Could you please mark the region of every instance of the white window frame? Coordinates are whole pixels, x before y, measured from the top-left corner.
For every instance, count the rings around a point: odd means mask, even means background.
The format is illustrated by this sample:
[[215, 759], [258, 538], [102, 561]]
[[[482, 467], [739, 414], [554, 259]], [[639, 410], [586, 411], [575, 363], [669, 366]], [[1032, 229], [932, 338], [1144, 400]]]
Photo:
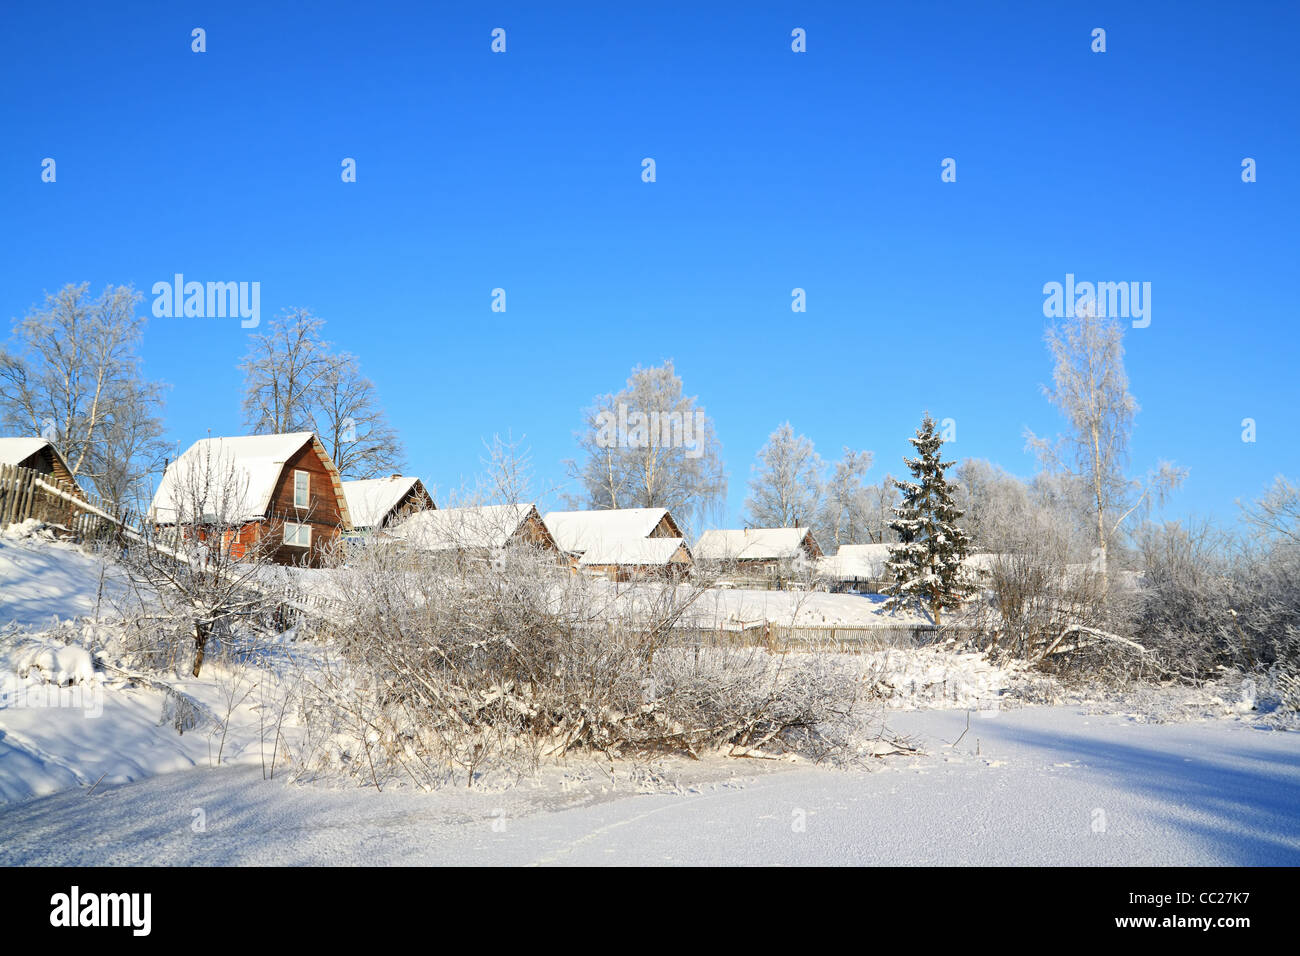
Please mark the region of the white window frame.
[[[303, 470], [294, 470], [294, 507], [300, 509], [305, 509], [309, 507], [310, 501], [310, 472]], [[299, 500], [299, 477], [302, 476], [302, 501]]]
[[[283, 527], [282, 539], [285, 546], [307, 548], [311, 547], [312, 526], [309, 524], [285, 521]], [[306, 542], [299, 540], [305, 530]]]

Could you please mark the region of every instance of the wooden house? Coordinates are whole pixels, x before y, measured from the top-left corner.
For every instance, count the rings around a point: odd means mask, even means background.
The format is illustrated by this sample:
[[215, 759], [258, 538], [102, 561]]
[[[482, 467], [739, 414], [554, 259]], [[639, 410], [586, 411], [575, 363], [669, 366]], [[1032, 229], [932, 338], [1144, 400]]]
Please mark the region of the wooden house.
[[393, 475], [385, 478], [350, 480], [342, 482], [343, 490], [354, 532], [365, 534], [385, 528], [416, 512], [436, 509], [435, 504], [418, 477]]
[[578, 560], [580, 570], [603, 575], [615, 581], [630, 581], [652, 579], [678, 580], [686, 575], [694, 564], [691, 553], [682, 537], [650, 537], [617, 541], [603, 541], [586, 549]]
[[634, 508], [584, 511], [550, 511], [544, 517], [544, 521], [562, 552], [569, 558], [571, 566], [576, 569], [582, 565], [582, 558], [587, 551], [597, 547], [607, 554], [614, 548], [629, 542], [652, 538], [683, 538], [682, 530], [666, 508]]
[[817, 559], [824, 555], [810, 528], [759, 528], [712, 530], [704, 533], [696, 544], [694, 554], [697, 562], [739, 581], [781, 585], [798, 575], [803, 569], [811, 573]]
[[167, 468], [151, 505], [150, 518], [157, 527], [181, 525], [205, 536], [218, 530], [236, 558], [262, 555], [279, 564], [317, 567], [342, 533], [352, 526], [339, 472], [319, 439], [311, 432], [201, 439]]
[[525, 544], [559, 554], [555, 541], [534, 504], [530, 503], [509, 504], [427, 510], [412, 514], [389, 527], [391, 537], [405, 541], [418, 550], [431, 551], [450, 551], [479, 556], [489, 556], [511, 545]]

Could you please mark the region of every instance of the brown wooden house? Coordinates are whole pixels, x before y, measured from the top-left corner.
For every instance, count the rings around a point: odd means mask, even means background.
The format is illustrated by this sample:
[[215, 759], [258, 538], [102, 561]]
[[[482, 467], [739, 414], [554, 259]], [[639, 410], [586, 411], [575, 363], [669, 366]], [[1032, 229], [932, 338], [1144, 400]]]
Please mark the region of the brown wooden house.
[[697, 562], [716, 571], [734, 583], [781, 587], [802, 577], [811, 577], [823, 552], [809, 528], [756, 528], [711, 530], [704, 533], [696, 543], [694, 554]]
[[204, 537], [218, 531], [237, 559], [261, 554], [278, 564], [317, 567], [344, 531], [352, 529], [350, 515], [338, 470], [319, 439], [311, 432], [285, 434], [214, 438], [199, 440], [167, 468], [150, 511], [151, 520], [160, 528], [180, 524]]

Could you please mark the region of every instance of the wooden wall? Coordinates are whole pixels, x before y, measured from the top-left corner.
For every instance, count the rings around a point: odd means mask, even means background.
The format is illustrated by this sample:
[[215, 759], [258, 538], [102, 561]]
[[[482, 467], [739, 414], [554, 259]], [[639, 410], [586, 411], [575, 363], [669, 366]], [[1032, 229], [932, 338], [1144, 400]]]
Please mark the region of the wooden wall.
[[[339, 487], [335, 475], [322, 459], [315, 442], [309, 442], [285, 464], [280, 475], [268, 509], [265, 522], [256, 530], [246, 528], [241, 534], [241, 543], [258, 541], [267, 549], [270, 559], [279, 564], [319, 567], [324, 552], [340, 537], [343, 521]], [[310, 549], [283, 545], [280, 541], [285, 520], [312, 526], [312, 542]], [[298, 469], [310, 474], [308, 507], [299, 510], [294, 504], [294, 473]]]

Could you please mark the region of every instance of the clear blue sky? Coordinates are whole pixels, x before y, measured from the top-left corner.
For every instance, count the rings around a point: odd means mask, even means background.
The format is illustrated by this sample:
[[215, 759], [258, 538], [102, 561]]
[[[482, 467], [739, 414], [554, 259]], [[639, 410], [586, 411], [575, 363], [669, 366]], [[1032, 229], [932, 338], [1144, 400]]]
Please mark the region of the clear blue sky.
[[[1020, 434], [1061, 427], [1038, 387], [1049, 378], [1042, 285], [1065, 278], [1152, 283], [1152, 324], [1126, 334], [1131, 385], [1142, 407], [1132, 448], [1135, 469], [1169, 457], [1192, 471], [1170, 512], [1234, 516], [1233, 499], [1258, 494], [1276, 473], [1300, 474], [1296, 285], [1300, 80], [1296, 3], [653, 3], [648, 4], [10, 3], [0, 17], [1, 319], [15, 318], [66, 282], [133, 283], [151, 307], [150, 286], [181, 271], [188, 279], [261, 282], [263, 323], [286, 306], [307, 306], [327, 321], [327, 337], [359, 355], [408, 446], [410, 470], [443, 489], [477, 473], [483, 436], [527, 435], [542, 481], [557, 481], [590, 397], [621, 387], [632, 366], [670, 359], [715, 420], [730, 475], [729, 520], [739, 520], [754, 454], [773, 428], [788, 419], [830, 459], [844, 444], [876, 452], [873, 479], [895, 470], [923, 408], [957, 421], [956, 457], [987, 457], [1022, 475], [1035, 470]], [[241, 430], [239, 362], [249, 334], [233, 319], [151, 319], [143, 349], [148, 374], [169, 382], [168, 435], [178, 442]], [[791, 288], [807, 289], [808, 313], [791, 313]], [[357, 159], [358, 183], [340, 182], [342, 158]], [[507, 29], [507, 53], [489, 51], [492, 28]], [[507, 313], [489, 311], [492, 288], [507, 289]], [[1258, 160], [1258, 183], [1241, 182], [1242, 158]], [[207, 30], [207, 53], [191, 53], [191, 28]], [[957, 159], [957, 183], [939, 181], [944, 157]], [[41, 183], [42, 158], [57, 160], [57, 183]], [[642, 157], [656, 159], [658, 182], [641, 182]], [[792, 28], [807, 30], [807, 53], [790, 51]], [[1107, 52], [1090, 51], [1092, 28], [1107, 30]], [[1240, 440], [1244, 417], [1257, 419], [1257, 443]]]

